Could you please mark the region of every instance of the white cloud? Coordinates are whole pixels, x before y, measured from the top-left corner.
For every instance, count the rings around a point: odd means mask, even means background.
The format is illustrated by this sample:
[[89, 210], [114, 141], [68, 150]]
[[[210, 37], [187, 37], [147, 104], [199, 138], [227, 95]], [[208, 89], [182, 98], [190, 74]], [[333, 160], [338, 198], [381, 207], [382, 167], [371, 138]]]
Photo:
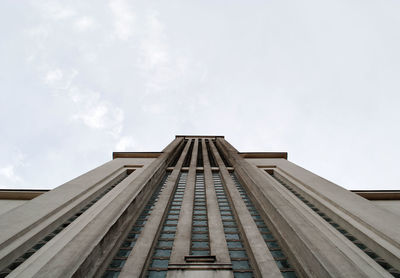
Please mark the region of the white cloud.
[[165, 111], [165, 107], [162, 104], [158, 103], [152, 103], [150, 104], [146, 104], [142, 106], [143, 111], [147, 113], [156, 114], [160, 114]]
[[59, 69], [55, 69], [47, 72], [44, 79], [46, 84], [51, 85], [52, 85], [61, 81], [63, 77], [63, 72]]
[[89, 110], [82, 114], [78, 115], [77, 114], [74, 118], [78, 119], [82, 119], [85, 124], [89, 127], [96, 129], [99, 129], [104, 128], [105, 124], [105, 116], [106, 116], [108, 112], [108, 108], [104, 105], [101, 104]]
[[87, 126], [93, 129], [105, 130], [114, 137], [118, 137], [121, 132], [123, 127], [124, 115], [123, 110], [119, 108], [114, 106], [110, 103], [103, 101], [99, 101], [92, 104], [84, 103], [87, 108], [82, 111], [72, 117], [75, 120], [79, 120], [83, 122]]
[[19, 176], [16, 172], [16, 168], [20, 167], [25, 165], [25, 157], [19, 149], [13, 151], [12, 156], [11, 162], [6, 165], [2, 167], [0, 167], [0, 177], [4, 178], [7, 182], [16, 183], [23, 181], [23, 178]]
[[119, 39], [124, 40], [128, 40], [132, 36], [133, 32], [135, 17], [133, 12], [125, 0], [111, 0], [109, 3], [110, 8], [114, 17], [114, 22], [115, 34]]
[[14, 168], [16, 168], [12, 165], [7, 165], [7, 166], [0, 168], [0, 175], [4, 177], [8, 180], [14, 183], [17, 182], [19, 182], [23, 179], [15, 173]]
[[167, 45], [165, 39], [166, 39], [164, 30], [165, 28], [163, 24], [159, 21], [158, 17], [158, 13], [155, 11], [151, 11], [146, 18], [146, 34], [145, 38], [141, 41], [141, 52], [142, 50], [141, 63], [142, 67], [146, 70], [151, 70], [156, 69], [161, 66], [165, 66], [169, 61], [169, 57]]
[[[252, 5], [213, 6], [209, 3], [176, 5], [162, 1], [136, 1], [122, 0], [90, 1], [29, 0], [30, 7], [5, 0], [0, 13], [4, 22], [0, 70], [3, 76], [0, 98], [2, 117], [0, 143], [2, 178], [17, 176], [33, 186], [54, 185], [66, 180], [65, 169], [73, 170], [76, 175], [102, 162], [100, 156], [117, 146], [119, 150], [133, 148], [124, 135], [132, 135], [136, 149], [161, 149], [168, 142], [167, 137], [179, 132], [222, 133], [240, 150], [288, 150], [290, 158], [326, 177], [340, 177], [348, 186], [383, 184], [395, 186], [400, 172], [393, 166], [400, 153], [398, 144], [400, 133], [394, 127], [399, 121], [399, 93], [398, 70], [400, 41], [393, 33], [400, 20], [398, 4], [370, 4], [361, 9], [345, 1], [326, 2], [319, 4], [302, 3], [292, 9], [277, 1]], [[33, 166], [21, 167], [11, 161], [12, 155], [4, 152], [14, 145], [24, 148]], [[344, 157], [350, 148], [354, 154], [354, 169], [349, 172], [341, 161], [332, 159], [323, 168], [320, 163], [326, 157]], [[365, 174], [369, 166], [361, 161], [379, 161], [386, 166], [384, 178]], [[60, 162], [70, 161], [70, 167], [64, 167], [51, 178], [37, 169], [48, 163], [57, 169]], [[362, 138], [370, 150], [347, 141], [334, 141], [349, 135], [353, 138]], [[63, 149], [59, 156], [44, 159], [42, 154]], [[318, 154], [304, 151], [319, 144]], [[77, 151], [83, 151], [78, 163], [74, 163]], [[235, 123], [234, 129], [226, 125], [226, 121]]]
[[78, 121], [92, 129], [102, 130], [110, 134], [114, 138], [118, 138], [123, 128], [124, 116], [123, 110], [112, 103], [104, 99], [100, 92], [94, 92], [91, 90], [79, 85], [77, 81], [75, 80], [78, 75], [77, 69], [63, 70], [59, 68], [55, 68], [47, 71], [44, 78], [44, 81], [57, 95], [66, 97], [75, 104], [76, 112], [71, 117], [74, 121]]
[[[78, 70], [74, 69], [61, 69], [57, 67], [54, 67], [56, 68], [46, 70], [43, 78], [45, 83], [56, 92], [60, 93], [60, 91], [63, 91], [71, 89], [71, 86], [75, 78], [78, 74]], [[46, 66], [39, 66], [38, 68], [42, 67], [47, 68]]]
[[36, 5], [37, 5], [42, 12], [42, 15], [55, 20], [64, 20], [72, 17], [76, 15], [77, 14], [75, 10], [71, 8], [61, 4], [58, 2], [52, 0], [50, 1], [44, 0], [46, 1], [40, 1], [32, 2]]
[[75, 28], [79, 31], [86, 31], [90, 29], [94, 26], [94, 22], [93, 18], [87, 16], [83, 16], [75, 21], [74, 24]]
[[129, 136], [122, 136], [117, 142], [115, 146], [115, 150], [118, 151], [125, 151], [129, 149], [129, 148], [133, 148], [135, 145], [135, 143], [133, 137]]

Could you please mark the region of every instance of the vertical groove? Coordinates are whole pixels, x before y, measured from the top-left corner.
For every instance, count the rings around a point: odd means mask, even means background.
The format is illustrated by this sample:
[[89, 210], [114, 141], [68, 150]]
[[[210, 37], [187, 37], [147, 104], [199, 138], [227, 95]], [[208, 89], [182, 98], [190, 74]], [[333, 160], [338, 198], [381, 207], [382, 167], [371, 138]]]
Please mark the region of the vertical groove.
[[271, 174], [266, 172], [271, 176], [278, 182], [287, 189], [300, 200], [304, 203], [320, 216], [323, 219], [337, 230], [342, 234], [360, 249], [377, 263], [381, 266], [393, 276], [399, 278], [400, 278], [400, 271], [396, 269], [372, 250], [369, 248], [350, 233], [335, 222], [331, 218], [321, 211], [313, 204], [293, 189], [294, 185], [292, 184], [286, 179], [280, 175], [274, 172]]
[[133, 171], [131, 172], [126, 170], [112, 180], [106, 185], [104, 190], [94, 198], [84, 207], [50, 233], [48, 234], [39, 241], [31, 248], [18, 258], [6, 268], [0, 271], [0, 278], [5, 277], [35, 253], [53, 238], [68, 226], [76, 219], [94, 204], [104, 196], [116, 186], [130, 175]]
[[121, 277], [142, 277], [147, 271], [145, 268], [151, 254], [152, 246], [149, 242], [153, 243], [155, 239], [160, 232], [160, 227], [159, 225], [165, 217], [168, 208], [170, 204], [170, 201], [177, 186], [183, 162], [187, 154], [190, 145], [186, 144], [183, 151], [167, 182], [163, 191], [160, 195], [152, 213], [147, 220], [142, 232], [131, 252], [120, 274]]
[[206, 194], [207, 206], [207, 214], [208, 220], [209, 232], [210, 254], [216, 257], [216, 263], [231, 265], [231, 262], [225, 236], [224, 231], [221, 212], [219, 208], [218, 201], [212, 174], [204, 139], [202, 145], [204, 168], [204, 174]]
[[236, 186], [239, 191], [242, 198], [251, 214], [251, 215], [264, 239], [266, 244], [283, 276], [283, 277], [288, 278], [293, 278], [297, 277], [293, 268], [289, 265], [287, 257], [282, 250], [279, 244], [272, 234], [270, 229], [266, 225], [256, 208], [253, 204], [246, 191], [240, 183], [234, 173], [230, 173], [233, 180]]
[[148, 277], [166, 277], [173, 244], [175, 237], [177, 228], [178, 220], [180, 212], [187, 179], [187, 172], [182, 172], [179, 179], [177, 188], [174, 194], [171, 204], [170, 204], [166, 218], [163, 223], [161, 232], [157, 240], [157, 243], [153, 250], [151, 259], [149, 267], [147, 274]]
[[182, 205], [182, 209], [180, 212], [177, 228], [176, 235], [176, 239], [174, 242], [171, 255], [170, 264], [181, 264], [185, 262], [184, 257], [190, 254], [191, 246], [191, 230], [193, 213], [194, 193], [195, 192], [196, 174], [197, 155], [198, 147], [198, 139], [193, 139], [190, 150], [192, 150], [191, 159], [190, 161], [186, 187], [184, 193]]
[[171, 159], [171, 161], [168, 166], [169, 167], [175, 167], [181, 155], [183, 150], [187, 143], [187, 140], [184, 140], [182, 144], [178, 147], [178, 149], [174, 155], [173, 154], [173, 159]]
[[234, 210], [239, 223], [242, 230], [252, 256], [256, 275], [262, 277], [268, 277], [281, 278], [282, 275], [274, 260], [272, 255], [269, 250], [250, 213], [247, 208], [245, 203], [241, 197], [239, 192], [212, 141], [210, 146], [215, 156], [220, 171], [219, 172], [222, 178], [223, 184], [232, 204], [232, 210]]
[[152, 211], [160, 193], [164, 188], [168, 178], [171, 172], [167, 172], [164, 176], [162, 180], [153, 194], [143, 209], [140, 215], [133, 226], [130, 229], [130, 231], [121, 245], [117, 253], [107, 268], [105, 272], [102, 277], [105, 278], [114, 278], [118, 277], [121, 270], [124, 265], [140, 234], [142, 230], [144, 225], [151, 214]]
[[217, 150], [217, 151], [223, 162], [226, 167], [231, 167], [231, 165], [227, 159], [226, 158], [223, 152], [219, 146], [217, 145], [219, 144], [214, 144]]
[[204, 140], [206, 141], [206, 146], [209, 160], [211, 168], [212, 167], [217, 167], [217, 163], [216, 162], [213, 154], [210, 147], [210, 143], [208, 139]]
[[197, 163], [197, 167], [203, 167], [203, 160], [202, 145], [202, 139], [199, 139], [198, 150]]
[[191, 242], [191, 250], [190, 255], [210, 256], [209, 233], [207, 215], [207, 210], [205, 190], [204, 175], [203, 173], [197, 173], [196, 176], [193, 213], [192, 231]]
[[215, 172], [214, 171], [213, 176], [214, 185], [217, 197], [217, 200], [221, 214], [224, 230], [225, 237], [226, 239], [233, 270], [234, 272], [234, 277], [243, 278], [249, 278], [253, 277], [253, 270], [250, 263], [242, 238], [241, 234], [238, 228], [237, 222], [232, 210], [231, 205], [229, 201], [225, 190], [222, 184], [221, 178], [219, 173]]
[[184, 161], [183, 166], [184, 167], [188, 167], [190, 166], [191, 156], [192, 158], [192, 153], [194, 145], [194, 141], [196, 140], [192, 139], [194, 140], [191, 140], [190, 146], [187, 154]]

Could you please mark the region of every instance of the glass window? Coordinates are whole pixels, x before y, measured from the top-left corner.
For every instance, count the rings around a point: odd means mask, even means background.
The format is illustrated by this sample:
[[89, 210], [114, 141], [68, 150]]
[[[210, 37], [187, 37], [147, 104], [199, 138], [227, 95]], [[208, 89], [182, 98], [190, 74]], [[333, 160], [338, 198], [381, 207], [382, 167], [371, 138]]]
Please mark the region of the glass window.
[[232, 267], [234, 270], [239, 269], [250, 269], [250, 265], [249, 265], [248, 261], [232, 261]]
[[164, 260], [154, 259], [153, 261], [152, 259], [151, 267], [158, 268], [167, 268], [168, 266], [168, 260]]
[[156, 257], [170, 257], [171, 253], [171, 250], [167, 249], [156, 249], [154, 255]]
[[167, 271], [149, 271], [148, 273], [148, 277], [151, 278], [162, 278], [166, 277], [167, 273]]

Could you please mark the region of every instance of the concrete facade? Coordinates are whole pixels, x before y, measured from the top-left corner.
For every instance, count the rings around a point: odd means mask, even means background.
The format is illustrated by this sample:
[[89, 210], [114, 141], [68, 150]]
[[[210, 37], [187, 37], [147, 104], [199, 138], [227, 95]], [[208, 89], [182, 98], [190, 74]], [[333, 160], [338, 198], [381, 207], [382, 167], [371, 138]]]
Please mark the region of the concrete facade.
[[316, 175], [287, 160], [287, 153], [275, 152], [240, 153], [221, 136], [196, 136], [178, 135], [162, 152], [116, 152], [111, 161], [48, 192], [0, 192], [0, 277], [257, 277], [400, 277], [400, 192], [351, 192]]

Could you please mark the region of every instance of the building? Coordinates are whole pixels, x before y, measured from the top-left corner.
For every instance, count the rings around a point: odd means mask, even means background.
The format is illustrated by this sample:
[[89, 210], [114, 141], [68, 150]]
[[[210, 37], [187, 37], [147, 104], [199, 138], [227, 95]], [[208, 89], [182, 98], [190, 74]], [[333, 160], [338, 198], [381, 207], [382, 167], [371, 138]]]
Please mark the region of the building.
[[0, 191], [0, 263], [1, 277], [220, 277], [400, 277], [400, 192], [350, 192], [288, 161], [286, 153], [268, 152], [240, 153], [221, 136], [178, 136], [161, 152], [113, 152], [113, 160], [48, 192], [30, 191]]

